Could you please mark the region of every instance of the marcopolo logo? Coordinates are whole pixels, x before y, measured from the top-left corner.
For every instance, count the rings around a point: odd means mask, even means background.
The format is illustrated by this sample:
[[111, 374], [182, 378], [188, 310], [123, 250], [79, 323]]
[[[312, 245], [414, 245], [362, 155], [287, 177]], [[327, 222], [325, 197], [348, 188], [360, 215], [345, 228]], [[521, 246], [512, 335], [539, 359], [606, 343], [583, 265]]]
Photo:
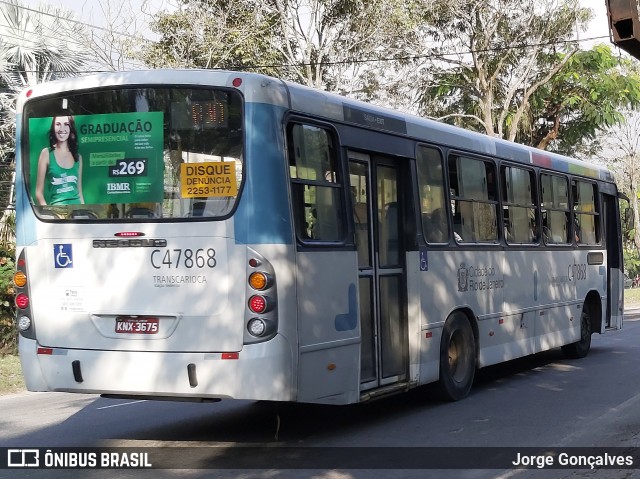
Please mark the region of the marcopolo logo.
[[126, 182], [110, 182], [106, 184], [107, 189], [107, 193], [131, 193], [131, 187], [130, 183]]
[[8, 449], [7, 454], [7, 466], [11, 468], [39, 467], [40, 465], [40, 451], [37, 449]]

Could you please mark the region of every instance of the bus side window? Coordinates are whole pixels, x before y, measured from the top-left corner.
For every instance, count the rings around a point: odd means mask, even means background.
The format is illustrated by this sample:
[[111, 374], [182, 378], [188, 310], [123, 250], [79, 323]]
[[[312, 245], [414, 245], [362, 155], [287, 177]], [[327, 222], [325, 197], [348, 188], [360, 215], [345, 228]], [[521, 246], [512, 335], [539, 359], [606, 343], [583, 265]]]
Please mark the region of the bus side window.
[[591, 245], [600, 243], [599, 218], [598, 206], [596, 202], [597, 195], [595, 184], [582, 181], [574, 180], [572, 184], [574, 215], [574, 237], [576, 242], [580, 244], [587, 244]]
[[538, 243], [539, 239], [539, 229], [535, 195], [535, 176], [532, 170], [511, 166], [503, 166], [501, 170], [501, 176], [503, 207], [503, 217], [505, 228], [505, 238], [507, 243], [526, 244]]
[[572, 242], [569, 236], [570, 232], [570, 217], [568, 179], [560, 175], [541, 174], [542, 200], [543, 229], [546, 244], [567, 244]]
[[439, 150], [419, 144], [417, 151], [417, 165], [423, 235], [428, 243], [449, 243], [449, 232], [444, 179], [442, 157]]
[[292, 183], [292, 195], [294, 219], [298, 238], [303, 242], [312, 241], [335, 242], [343, 241], [345, 234], [342, 195], [342, 186], [339, 179], [336, 142], [329, 130], [317, 126], [295, 123], [290, 123], [287, 129], [290, 179]]
[[448, 159], [450, 186], [452, 190], [452, 200], [455, 204], [454, 219], [454, 230], [464, 242], [495, 243], [498, 239], [497, 210], [497, 178], [494, 164], [489, 161], [453, 155]]

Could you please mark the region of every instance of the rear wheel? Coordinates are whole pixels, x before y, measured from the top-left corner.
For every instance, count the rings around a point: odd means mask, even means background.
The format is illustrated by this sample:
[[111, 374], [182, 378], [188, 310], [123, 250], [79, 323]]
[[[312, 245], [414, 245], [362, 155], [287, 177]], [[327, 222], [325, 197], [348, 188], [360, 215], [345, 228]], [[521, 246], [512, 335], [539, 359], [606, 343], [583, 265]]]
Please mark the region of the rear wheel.
[[468, 395], [473, 383], [476, 366], [475, 341], [472, 329], [466, 316], [461, 313], [453, 313], [446, 322], [443, 331], [440, 348], [440, 364], [439, 368], [440, 374], [439, 388], [443, 398], [454, 401], [462, 399]]
[[563, 346], [562, 349], [563, 353], [568, 357], [576, 359], [585, 357], [588, 353], [590, 349], [592, 332], [591, 319], [591, 312], [587, 303], [585, 303], [582, 308], [581, 321], [581, 336], [579, 341]]

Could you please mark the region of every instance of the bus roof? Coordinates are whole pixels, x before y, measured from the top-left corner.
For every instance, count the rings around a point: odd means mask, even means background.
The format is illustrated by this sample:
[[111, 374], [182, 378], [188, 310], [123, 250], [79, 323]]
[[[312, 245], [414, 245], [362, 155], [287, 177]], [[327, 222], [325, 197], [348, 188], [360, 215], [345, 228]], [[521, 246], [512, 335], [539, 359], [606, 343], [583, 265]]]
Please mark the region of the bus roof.
[[55, 94], [65, 91], [89, 90], [94, 88], [139, 85], [165, 85], [170, 84], [190, 86], [201, 85], [212, 85], [241, 89], [247, 102], [272, 104], [306, 114], [409, 137], [422, 141], [535, 166], [610, 182], [614, 181], [612, 173], [602, 166], [467, 130], [461, 128], [331, 93], [259, 74], [216, 70], [195, 70], [158, 69], [103, 73], [48, 82], [23, 90], [18, 99], [18, 112], [22, 109], [23, 103], [28, 99]]
[[612, 173], [604, 167], [596, 164], [497, 138], [493, 138], [487, 135], [418, 116], [403, 113], [331, 93], [321, 91], [298, 84], [286, 82], [291, 98], [291, 109], [298, 111], [392, 133], [404, 135], [427, 142], [480, 154], [488, 155], [540, 167], [610, 182], [614, 181]]

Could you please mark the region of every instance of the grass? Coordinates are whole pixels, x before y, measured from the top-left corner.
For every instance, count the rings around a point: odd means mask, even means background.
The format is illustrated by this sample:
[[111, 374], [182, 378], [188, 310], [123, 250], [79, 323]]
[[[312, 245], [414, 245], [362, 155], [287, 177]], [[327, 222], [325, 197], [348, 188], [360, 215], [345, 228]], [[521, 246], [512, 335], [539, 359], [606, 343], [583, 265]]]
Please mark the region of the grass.
[[640, 308], [640, 288], [635, 288], [631, 289], [625, 289], [624, 294], [625, 308], [633, 307], [634, 308]]
[[16, 355], [2, 355], [0, 358], [0, 395], [20, 392], [25, 390], [25, 385], [23, 380], [21, 368], [18, 356]]

